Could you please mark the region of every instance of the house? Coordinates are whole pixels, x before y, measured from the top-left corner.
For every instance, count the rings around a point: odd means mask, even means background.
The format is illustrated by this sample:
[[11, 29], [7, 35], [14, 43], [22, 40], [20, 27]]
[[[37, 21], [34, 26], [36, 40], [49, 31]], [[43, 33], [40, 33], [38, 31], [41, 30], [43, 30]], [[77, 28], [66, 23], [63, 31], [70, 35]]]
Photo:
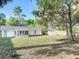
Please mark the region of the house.
[[37, 27], [33, 27], [32, 29], [32, 27], [28, 27], [18, 26], [0, 26], [0, 30], [2, 38], [3, 37], [15, 37], [28, 36], [38, 35], [42, 35], [42, 29], [41, 29]]

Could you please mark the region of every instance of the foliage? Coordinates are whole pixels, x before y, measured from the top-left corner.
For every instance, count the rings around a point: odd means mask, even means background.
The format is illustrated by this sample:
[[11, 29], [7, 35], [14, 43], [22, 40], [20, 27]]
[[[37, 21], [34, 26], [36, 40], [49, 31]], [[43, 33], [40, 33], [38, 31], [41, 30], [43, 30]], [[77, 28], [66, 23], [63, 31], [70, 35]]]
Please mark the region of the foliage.
[[15, 19], [17, 18], [11, 16], [6, 22], [6, 25], [9, 26], [18, 26], [19, 22]]
[[0, 0], [0, 6], [2, 7], [9, 2], [13, 1], [11, 0]]
[[5, 14], [1, 13], [0, 14], [0, 25], [5, 25], [6, 18]]
[[17, 25], [22, 26], [27, 26], [27, 22], [25, 18], [21, 17], [19, 18], [21, 19], [16, 18], [19, 20], [16, 20], [20, 23]]
[[34, 26], [34, 20], [30, 19], [28, 19], [27, 21], [26, 19], [27, 25], [32, 26]]
[[19, 17], [20, 18], [22, 10], [20, 6], [18, 6], [14, 8], [13, 12], [14, 11], [13, 13], [15, 13], [13, 14]]
[[[72, 29], [74, 24], [76, 24], [78, 22], [78, 18], [77, 15], [79, 14], [77, 13], [79, 10], [77, 9], [78, 8], [79, 0], [51, 0], [49, 1], [49, 0], [37, 0], [37, 6], [38, 6], [37, 12], [38, 11], [38, 15], [36, 14], [35, 15], [37, 15], [38, 17], [40, 16], [44, 20], [43, 18], [46, 18], [47, 22], [50, 23], [51, 25], [49, 26], [58, 27], [59, 29], [61, 28], [66, 30], [69, 31], [71, 39], [73, 40], [73, 29]], [[75, 8], [72, 7], [75, 6]], [[77, 15], [74, 14], [77, 14]], [[45, 21], [42, 21], [45, 22]], [[77, 19], [75, 20], [75, 19]], [[39, 16], [38, 16], [39, 15]], [[74, 15], [75, 15], [75, 16]]]

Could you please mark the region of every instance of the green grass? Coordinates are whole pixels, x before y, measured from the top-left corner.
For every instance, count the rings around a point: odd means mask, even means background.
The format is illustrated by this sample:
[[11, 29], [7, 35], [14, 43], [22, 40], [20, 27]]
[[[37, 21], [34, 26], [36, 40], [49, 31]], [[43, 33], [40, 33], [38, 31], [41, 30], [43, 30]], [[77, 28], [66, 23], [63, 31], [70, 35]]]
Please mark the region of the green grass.
[[50, 36], [36, 36], [34, 37], [28, 37], [22, 38], [24, 37], [14, 38], [0, 38], [0, 43], [4, 45], [12, 45], [14, 48], [27, 46], [40, 45], [48, 44], [57, 43], [55, 41], [58, 39], [64, 38], [61, 36], [57, 37], [59, 36], [48, 37]]
[[0, 30], [0, 38], [2, 36], [2, 32]]
[[[56, 34], [54, 33], [53, 35], [47, 36], [49, 35], [45, 36], [40, 36], [30, 37], [26, 37], [22, 38], [24, 37], [12, 38], [0, 38], [0, 53], [8, 55], [11, 55], [14, 51], [14, 53], [21, 54], [20, 58], [18, 56], [18, 59], [75, 59], [79, 58], [76, 56], [78, 56], [78, 52], [79, 44], [77, 43], [69, 42], [67, 39], [67, 42], [64, 38], [66, 37], [64, 35], [60, 33], [61, 34]], [[23, 48], [21, 47], [27, 47], [28, 46], [37, 46], [37, 47], [27, 48], [29, 49]], [[39, 45], [48, 45], [46, 46], [40, 47], [42, 46], [38, 47]], [[20, 50], [16, 49], [13, 48], [22, 48]], [[6, 57], [3, 59], [13, 59], [11, 58], [6, 58]], [[50, 45], [51, 44], [53, 45]]]
[[0, 53], [8, 55], [8, 54], [12, 54], [13, 51], [15, 51], [14, 48], [18, 48], [30, 46], [43, 45], [48, 44], [57, 43], [55, 41], [57, 40], [55, 39], [64, 38], [60, 36], [60, 37], [53, 36], [52, 38], [48, 36], [36, 36], [32, 37], [26, 37], [22, 38], [24, 37], [12, 38], [1, 38], [0, 36], [0, 48], [1, 46], [0, 51], [3, 51], [1, 52]]

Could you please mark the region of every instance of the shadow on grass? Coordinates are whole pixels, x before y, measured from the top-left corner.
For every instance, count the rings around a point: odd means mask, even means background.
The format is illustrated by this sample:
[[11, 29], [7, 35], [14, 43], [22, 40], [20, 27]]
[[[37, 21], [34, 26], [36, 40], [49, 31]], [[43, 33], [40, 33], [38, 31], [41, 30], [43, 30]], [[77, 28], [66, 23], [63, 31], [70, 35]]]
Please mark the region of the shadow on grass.
[[0, 38], [0, 59], [21, 59], [18, 57], [20, 56], [16, 54], [16, 50], [13, 48], [13, 44], [11, 42], [11, 38]]
[[[77, 43], [69, 40], [67, 39], [61, 39], [57, 41], [61, 41], [63, 43], [50, 44], [42, 45], [30, 46], [18, 48], [15, 49], [28, 49], [42, 47], [50, 47], [48, 48], [44, 48], [36, 50], [31, 54], [35, 56], [37, 55], [41, 55], [50, 56], [55, 56], [63, 52], [67, 54], [68, 55], [73, 54], [75, 56], [79, 56], [79, 46], [75, 45], [78, 44], [79, 45], [78, 41]], [[79, 59], [79, 58], [75, 58], [75, 59]]]
[[79, 58], [75, 58], [78, 59], [79, 59]]
[[[33, 55], [42, 55], [51, 56], [55, 56], [63, 52], [67, 54], [68, 55], [73, 54], [74, 56], [79, 56], [79, 46], [74, 45], [77, 44], [79, 45], [79, 42], [75, 43], [77, 42], [73, 42], [65, 39], [64, 41], [63, 40], [58, 40], [61, 41], [62, 41], [64, 42], [63, 43], [52, 44], [50, 48], [46, 48], [35, 51]], [[79, 59], [78, 57], [74, 58], [77, 59]]]

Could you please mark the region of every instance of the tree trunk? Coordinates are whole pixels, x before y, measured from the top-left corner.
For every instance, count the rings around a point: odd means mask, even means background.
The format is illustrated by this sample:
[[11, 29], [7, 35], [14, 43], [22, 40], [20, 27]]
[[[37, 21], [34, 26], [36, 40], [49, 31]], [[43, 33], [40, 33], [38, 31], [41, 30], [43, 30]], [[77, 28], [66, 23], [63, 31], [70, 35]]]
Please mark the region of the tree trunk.
[[69, 23], [69, 30], [70, 38], [73, 42], [74, 40], [73, 33], [72, 24], [71, 13], [71, 4], [69, 4], [68, 7], [68, 11]]
[[65, 27], [66, 31], [66, 36], [69, 37], [69, 29], [67, 23], [65, 25], [66, 29]]
[[69, 32], [68, 23], [66, 22], [67, 20], [65, 17], [64, 11], [65, 13], [64, 8], [62, 8], [62, 12], [63, 12], [62, 18], [65, 22], [64, 23], [65, 28], [63, 27], [66, 32], [67, 39], [68, 37], [69, 39]]

